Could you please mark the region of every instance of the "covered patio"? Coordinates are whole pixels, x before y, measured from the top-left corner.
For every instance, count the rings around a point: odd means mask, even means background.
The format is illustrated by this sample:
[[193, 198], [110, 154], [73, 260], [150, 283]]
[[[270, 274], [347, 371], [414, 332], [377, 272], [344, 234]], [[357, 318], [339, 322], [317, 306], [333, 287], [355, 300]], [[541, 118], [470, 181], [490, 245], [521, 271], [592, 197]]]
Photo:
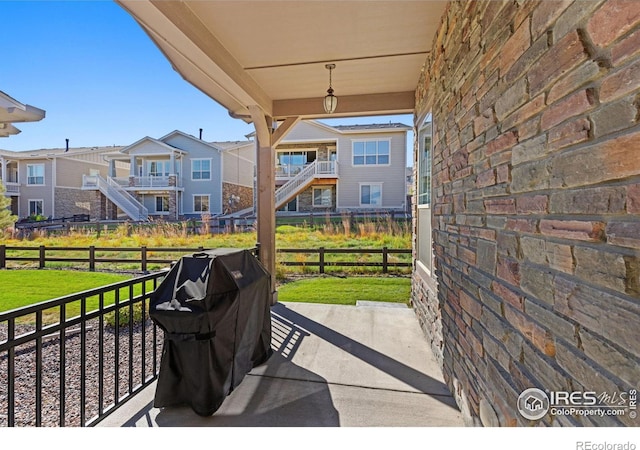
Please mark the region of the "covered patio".
[[[179, 1], [171, 2], [116, 0], [120, 5], [132, 15], [180, 74], [189, 82], [226, 108], [231, 116], [255, 124], [257, 153], [257, 230], [261, 259], [270, 273], [275, 274], [275, 183], [276, 147], [299, 120], [414, 113], [415, 92], [424, 62], [446, 5], [443, 1], [309, 2], [267, 1]], [[325, 110], [324, 103], [329, 90], [338, 103], [334, 111]], [[273, 292], [273, 302], [277, 302], [277, 293]]]
[[464, 426], [463, 419], [443, 379], [438, 364], [431, 354], [413, 312], [403, 305], [360, 301], [357, 306], [279, 303], [272, 308], [273, 348], [275, 353], [265, 364], [254, 369], [225, 401], [217, 412], [211, 417], [198, 416], [188, 407], [158, 409], [153, 407], [156, 382], [150, 385], [101, 422], [98, 426], [151, 427], [338, 427], [386, 426], [395, 427]]
[[[315, 2], [260, 1], [181, 1], [169, 2], [116, 0], [129, 12], [183, 77], [228, 110], [231, 117], [255, 124], [257, 173], [257, 234], [261, 260], [275, 281], [276, 148], [299, 120], [311, 119], [403, 114], [414, 113], [416, 86], [446, 5], [443, 1]], [[213, 417], [201, 418], [188, 409], [153, 409], [153, 384], [101, 424], [111, 426], [458, 426], [464, 423], [412, 309], [365, 305], [354, 307], [320, 305], [278, 304], [275, 289], [273, 295], [274, 356], [262, 367], [256, 368]], [[324, 105], [332, 97], [338, 101], [334, 111]]]

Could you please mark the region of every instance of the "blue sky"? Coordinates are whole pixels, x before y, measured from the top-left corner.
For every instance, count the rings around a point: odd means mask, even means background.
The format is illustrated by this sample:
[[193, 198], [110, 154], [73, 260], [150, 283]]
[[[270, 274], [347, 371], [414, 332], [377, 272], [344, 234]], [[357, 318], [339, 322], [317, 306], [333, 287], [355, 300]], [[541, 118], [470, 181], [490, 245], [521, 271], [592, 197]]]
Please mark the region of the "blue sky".
[[[229, 117], [227, 111], [210, 98], [182, 79], [134, 20], [120, 6], [110, 1], [0, 1], [0, 15], [3, 19], [3, 47], [0, 62], [0, 90], [19, 101], [46, 110], [46, 117], [40, 122], [15, 124], [23, 133], [0, 139], [0, 149], [17, 151], [64, 147], [66, 138], [70, 139], [70, 147], [87, 147], [130, 144], [145, 136], [160, 137], [176, 129], [197, 136], [199, 128], [203, 128], [203, 139], [211, 141], [242, 140], [244, 135], [253, 131], [253, 125]], [[393, 121], [411, 125], [411, 116], [386, 116], [374, 118], [358, 118], [326, 121], [331, 124], [379, 123]]]

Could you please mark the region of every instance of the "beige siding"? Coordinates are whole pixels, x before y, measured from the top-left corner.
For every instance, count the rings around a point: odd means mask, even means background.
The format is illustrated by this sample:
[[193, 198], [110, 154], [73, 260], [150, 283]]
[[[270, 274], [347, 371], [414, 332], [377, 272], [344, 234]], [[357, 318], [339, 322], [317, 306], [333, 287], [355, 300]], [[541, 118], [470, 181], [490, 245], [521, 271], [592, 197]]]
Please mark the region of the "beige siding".
[[[27, 217], [29, 210], [29, 200], [43, 200], [43, 215], [49, 216], [54, 214], [53, 201], [53, 180], [52, 160], [48, 159], [33, 159], [31, 160], [24, 160], [19, 162], [19, 180], [21, 184], [20, 193], [19, 208], [21, 217]], [[44, 174], [44, 185], [28, 185], [28, 175], [27, 166], [32, 164], [43, 164], [45, 169]]]
[[321, 125], [308, 122], [298, 122], [286, 136], [282, 142], [285, 143], [293, 141], [300, 142], [318, 140], [335, 140], [338, 134], [334, 132], [332, 132], [330, 128], [326, 128]]
[[83, 175], [90, 175], [92, 169], [99, 171], [100, 175], [106, 178], [108, 175], [108, 167], [106, 163], [100, 164], [93, 162], [62, 158], [56, 160], [56, 185], [60, 187], [77, 188], [82, 186], [82, 181]]
[[[372, 207], [360, 205], [360, 184], [382, 183], [382, 205], [374, 208], [404, 208], [406, 200], [406, 183], [405, 179], [406, 163], [406, 132], [401, 133], [383, 133], [349, 134], [341, 136], [338, 142], [338, 163], [339, 179], [337, 197], [337, 208], [342, 209], [372, 208]], [[372, 166], [353, 166], [353, 142], [360, 140], [390, 140], [390, 165]]]
[[254, 173], [254, 162], [239, 156], [236, 150], [225, 151], [222, 155], [223, 165], [223, 177], [222, 181], [228, 183], [249, 187], [253, 187]]
[[256, 143], [252, 142], [236, 150], [233, 151], [237, 153], [238, 153], [239, 156], [244, 158], [247, 159], [253, 163], [255, 163], [256, 157]]

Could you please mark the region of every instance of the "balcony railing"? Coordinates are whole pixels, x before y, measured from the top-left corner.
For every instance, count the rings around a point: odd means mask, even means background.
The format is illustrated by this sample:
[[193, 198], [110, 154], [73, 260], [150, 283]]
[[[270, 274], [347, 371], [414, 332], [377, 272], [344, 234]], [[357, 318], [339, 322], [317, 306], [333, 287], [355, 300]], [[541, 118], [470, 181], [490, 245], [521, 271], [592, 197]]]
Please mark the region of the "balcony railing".
[[291, 178], [296, 176], [300, 173], [307, 167], [315, 163], [317, 167], [316, 172], [317, 174], [332, 175], [336, 174], [336, 161], [319, 161], [317, 160], [308, 164], [294, 165], [290, 164], [280, 165], [276, 165], [276, 177], [281, 178]]
[[[134, 177], [134, 185], [130, 186], [130, 177], [117, 177], [111, 178], [121, 186], [126, 188], [129, 187], [156, 188], [165, 188], [170, 187], [170, 176], [146, 176], [144, 177]], [[176, 177], [176, 187], [182, 187], [182, 177]]]
[[164, 271], [6, 312], [0, 314], [0, 422], [0, 426], [91, 426], [96, 424], [156, 379], [158, 375], [163, 335], [148, 317], [148, 299], [166, 273]]
[[276, 165], [276, 177], [285, 178], [295, 177], [299, 173], [307, 166], [303, 164], [299, 165], [285, 164], [283, 165]]
[[[4, 185], [7, 193], [19, 193], [20, 191], [20, 184], [16, 182], [7, 181]], [[0, 182], [2, 181], [0, 178]]]

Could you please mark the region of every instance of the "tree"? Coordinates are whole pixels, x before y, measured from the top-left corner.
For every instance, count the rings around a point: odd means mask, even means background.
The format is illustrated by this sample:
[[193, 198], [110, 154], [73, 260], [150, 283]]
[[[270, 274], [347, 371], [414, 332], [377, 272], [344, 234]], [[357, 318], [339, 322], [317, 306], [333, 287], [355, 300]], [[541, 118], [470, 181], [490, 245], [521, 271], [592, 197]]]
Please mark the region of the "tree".
[[10, 205], [11, 207], [11, 199], [5, 196], [4, 194], [6, 190], [2, 182], [0, 180], [0, 230], [2, 230], [13, 225], [17, 219], [17, 216], [11, 214]]

